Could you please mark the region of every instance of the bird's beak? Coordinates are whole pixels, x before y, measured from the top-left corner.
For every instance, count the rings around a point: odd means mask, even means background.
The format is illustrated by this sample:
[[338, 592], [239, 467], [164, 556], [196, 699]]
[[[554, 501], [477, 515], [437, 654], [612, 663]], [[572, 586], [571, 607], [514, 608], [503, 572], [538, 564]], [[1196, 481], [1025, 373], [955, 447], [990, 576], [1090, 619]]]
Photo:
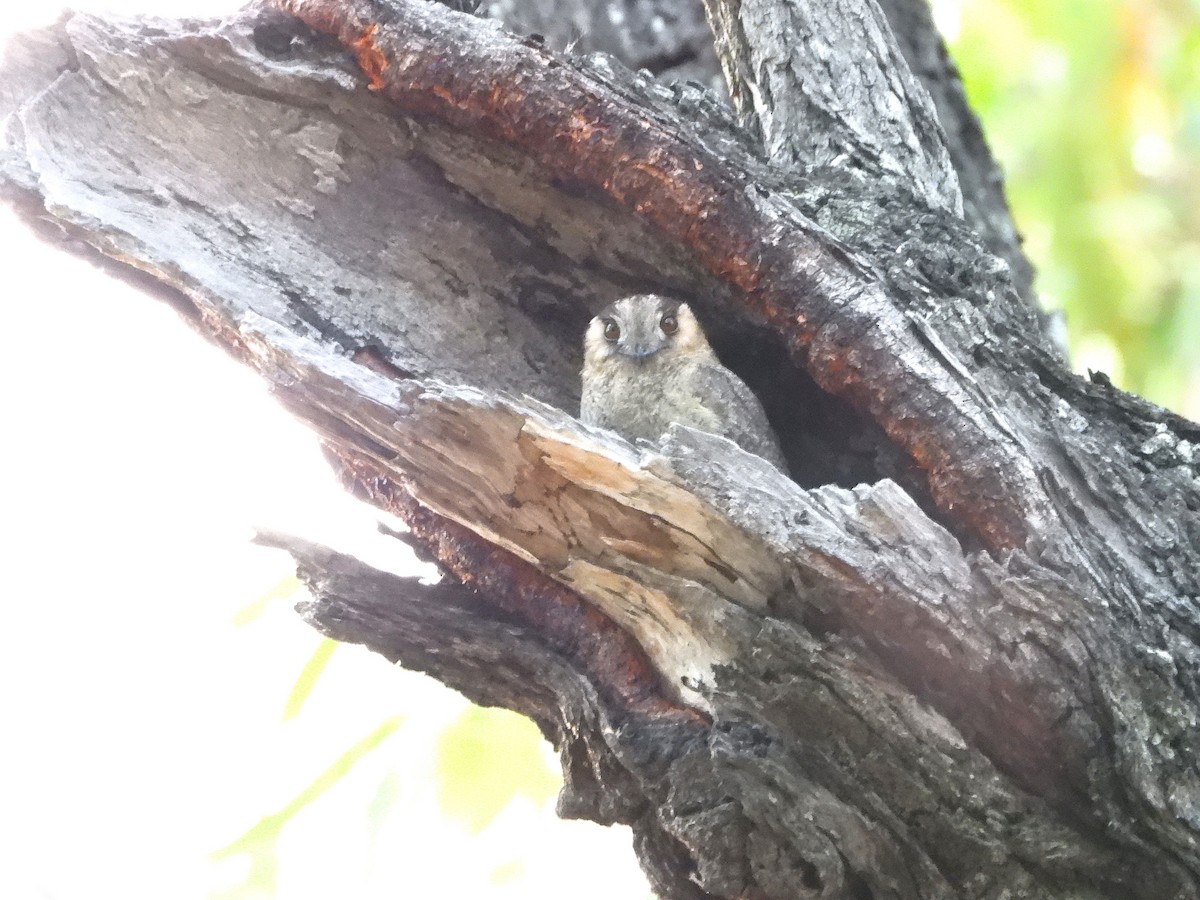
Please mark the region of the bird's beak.
[[630, 346], [630, 355], [636, 359], [644, 359], [650, 356], [655, 352], [657, 348], [641, 343]]

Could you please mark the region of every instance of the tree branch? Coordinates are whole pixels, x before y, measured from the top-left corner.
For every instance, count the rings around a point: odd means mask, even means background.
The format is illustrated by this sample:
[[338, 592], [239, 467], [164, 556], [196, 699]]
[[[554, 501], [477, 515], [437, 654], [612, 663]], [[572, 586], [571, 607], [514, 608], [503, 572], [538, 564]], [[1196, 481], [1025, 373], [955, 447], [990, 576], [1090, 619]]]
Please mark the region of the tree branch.
[[781, 167], [842, 167], [870, 179], [882, 179], [905, 187], [934, 208], [962, 214], [962, 194], [930, 95], [909, 69], [877, 0], [705, 0], [734, 106], [743, 122], [760, 134], [770, 160]]
[[[377, 90], [369, 91], [342, 50], [285, 16], [256, 9], [222, 24], [107, 22], [79, 15], [33, 45], [62, 51], [19, 70], [0, 141], [0, 176], [21, 210], [75, 250], [88, 248], [151, 274], [195, 326], [262, 373], [284, 403], [319, 430], [355, 490], [410, 522], [414, 541], [468, 588], [442, 619], [404, 620], [435, 608], [409, 586], [394, 586], [400, 618], [367, 618], [356, 634], [381, 651], [436, 666], [401, 630], [438, 649], [480, 621], [461, 664], [442, 652], [436, 673], [480, 697], [531, 711], [551, 734], [588, 745], [568, 754], [567, 812], [634, 823], [647, 867], [666, 896], [1063, 896], [1197, 897], [1200, 779], [1193, 741], [1200, 702], [1200, 427], [1064, 370], [1041, 343], [1031, 313], [958, 217], [832, 171], [778, 172], [704, 91], [665, 87], [601, 59], [570, 61], [487, 23], [418, 2], [308, 1], [289, 6], [351, 48]], [[590, 313], [618, 294], [649, 287], [690, 297], [731, 365], [754, 380], [781, 429], [798, 484], [722, 440], [679, 430], [663, 447], [635, 447], [577, 424], [579, 336]], [[521, 698], [481, 685], [489, 641], [536, 666], [560, 667]], [[307, 576], [332, 611], [377, 601], [383, 582], [300, 547], [301, 558], [341, 574], [335, 588]]]
[[1023, 250], [1004, 192], [1004, 177], [988, 146], [978, 119], [968, 105], [960, 76], [932, 19], [929, 0], [878, 0], [909, 68], [926, 89], [934, 105], [963, 196], [963, 214], [966, 221], [981, 237], [989, 250], [1009, 265], [1016, 290], [1030, 305], [1036, 307], [1033, 285], [1034, 270]]
[[482, 7], [481, 13], [500, 21], [517, 34], [536, 33], [545, 36], [552, 49], [580, 54], [602, 52], [612, 55], [634, 70], [647, 69], [666, 81], [695, 81], [716, 90], [723, 90], [719, 66], [701, 0], [493, 0]]
[[[487, 13], [519, 33], [536, 32], [546, 36], [552, 47], [581, 53], [599, 51], [612, 54], [633, 69], [647, 68], [666, 80], [693, 80], [724, 91], [711, 33], [706, 23], [702, 0], [667, 3], [622, 0], [499, 0], [485, 6]], [[1025, 255], [1005, 197], [1003, 176], [988, 147], [978, 121], [967, 104], [960, 77], [932, 20], [928, 0], [880, 0], [880, 5], [908, 67], [930, 95], [963, 196], [963, 217], [981, 237], [988, 250], [1009, 264], [1017, 291], [1034, 309], [1033, 269]], [[792, 122], [803, 134], [813, 131], [811, 121]], [[791, 43], [787, 34], [782, 35], [783, 43]]]

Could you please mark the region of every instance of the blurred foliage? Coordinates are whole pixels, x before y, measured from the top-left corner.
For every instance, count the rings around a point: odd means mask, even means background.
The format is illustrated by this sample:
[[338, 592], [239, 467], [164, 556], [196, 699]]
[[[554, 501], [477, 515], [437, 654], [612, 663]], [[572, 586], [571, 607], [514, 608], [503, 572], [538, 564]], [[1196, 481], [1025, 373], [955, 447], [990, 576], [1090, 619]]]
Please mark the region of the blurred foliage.
[[[481, 835], [512, 802], [522, 797], [541, 810], [561, 787], [561, 777], [536, 726], [528, 719], [510, 711], [466, 705], [424, 749], [433, 762], [433, 786], [442, 816], [460, 825], [471, 835]], [[323, 794], [335, 788], [362, 760], [396, 732], [405, 716], [391, 715], [341, 755], [278, 810], [261, 818], [251, 829], [210, 855], [214, 863], [242, 856], [247, 868], [234, 884], [213, 894], [214, 900], [242, 900], [275, 896], [279, 879], [279, 841], [287, 826]], [[403, 804], [404, 784], [420, 780], [422, 767], [413, 760], [411, 747], [395, 749], [396, 757], [363, 811], [372, 840], [383, 832], [385, 823]], [[281, 722], [300, 717], [339, 645], [328, 638], [319, 638], [293, 683], [285, 700]], [[236, 613], [233, 623], [241, 628], [262, 619], [270, 609], [282, 604], [292, 605], [306, 593], [300, 580], [286, 576]], [[519, 886], [526, 873], [523, 858], [507, 858], [489, 872], [490, 883]]]
[[1028, 252], [1039, 273], [1037, 286], [1046, 306], [1064, 310], [1076, 369], [1105, 370], [1119, 385], [1194, 418], [1200, 417], [1200, 0], [935, 0], [934, 7], [962, 74], [970, 100], [1007, 175], [1008, 194]]
[[561, 784], [561, 776], [550, 768], [542, 749], [543, 739], [534, 724], [527, 718], [505, 710], [471, 706], [441, 734], [438, 743], [438, 796], [443, 813], [474, 833], [483, 830], [516, 796], [523, 796], [540, 806], [556, 793]]
[[323, 638], [318, 644], [293, 685], [285, 704], [282, 719], [287, 721], [296, 717], [313, 690], [319, 677], [324, 671], [338, 644], [331, 639]]
[[290, 600], [299, 597], [303, 589], [301, 581], [294, 575], [286, 575], [266, 591], [255, 599], [238, 610], [233, 617], [232, 624], [238, 627], [246, 626], [260, 619], [264, 614], [270, 605], [278, 601]]
[[525, 874], [526, 868], [522, 860], [516, 859], [500, 865], [493, 868], [490, 879], [492, 884], [499, 886], [519, 881]]
[[248, 856], [250, 864], [244, 881], [229, 890], [218, 893], [215, 898], [273, 897], [275, 893], [278, 864], [277, 846], [282, 830], [301, 811], [344, 778], [363, 757], [378, 747], [395, 732], [402, 722], [402, 717], [397, 716], [389, 718], [343, 753], [300, 792], [278, 811], [265, 816], [253, 827], [229, 844], [213, 853], [210, 858], [217, 861], [241, 854]]

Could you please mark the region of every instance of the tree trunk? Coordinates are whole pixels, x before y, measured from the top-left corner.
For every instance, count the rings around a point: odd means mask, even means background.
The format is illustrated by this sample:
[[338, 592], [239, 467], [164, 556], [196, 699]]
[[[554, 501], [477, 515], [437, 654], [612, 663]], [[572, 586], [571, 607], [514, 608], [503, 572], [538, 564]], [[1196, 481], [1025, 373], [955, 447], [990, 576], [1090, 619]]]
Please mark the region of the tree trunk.
[[[416, 0], [279, 0], [282, 12], [255, 5], [226, 22], [69, 19], [16, 45], [0, 73], [0, 171], [6, 195], [49, 237], [140, 280], [269, 381], [280, 400], [317, 430], [350, 489], [409, 523], [401, 538], [443, 567], [444, 582], [430, 587], [288, 537], [261, 538], [291, 550], [314, 596], [301, 611], [318, 629], [435, 676], [476, 700], [529, 714], [562, 752], [562, 815], [631, 824], [642, 865], [663, 897], [707, 897], [1200, 897], [1200, 427], [1065, 367], [1042, 333], [996, 172], [921, 0], [708, 0], [737, 116], [699, 84], [666, 85], [605, 56], [571, 57], [493, 23]], [[675, 427], [661, 446], [635, 445], [577, 422], [582, 330], [607, 300], [648, 289], [688, 298], [724, 360], [758, 390], [783, 442], [792, 478], [721, 438]]]

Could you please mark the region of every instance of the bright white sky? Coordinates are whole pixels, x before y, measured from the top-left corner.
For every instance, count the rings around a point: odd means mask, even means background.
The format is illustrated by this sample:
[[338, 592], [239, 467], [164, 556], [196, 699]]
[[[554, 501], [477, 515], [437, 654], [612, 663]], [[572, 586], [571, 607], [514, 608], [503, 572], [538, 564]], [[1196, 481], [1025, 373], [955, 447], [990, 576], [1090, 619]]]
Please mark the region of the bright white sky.
[[[284, 700], [320, 638], [291, 611], [292, 599], [276, 600], [256, 621], [237, 627], [232, 619], [292, 571], [287, 556], [248, 543], [254, 526], [268, 526], [370, 554], [374, 563], [402, 568], [410, 563], [373, 529], [377, 514], [345, 497], [322, 461], [314, 438], [273, 402], [253, 375], [195, 336], [169, 309], [40, 242], [0, 205], [6, 346], [0, 364], [6, 437], [0, 457], [0, 543], [6, 555], [2, 604], [5, 646], [0, 655], [0, 898], [156, 900], [216, 896], [245, 875], [242, 860], [212, 863], [207, 856], [289, 801], [340, 754], [392, 715], [407, 717], [399, 731], [286, 829], [280, 848], [279, 898], [459, 897], [556, 898], [564, 881], [581, 885], [575, 897], [646, 897], [649, 892], [632, 856], [628, 831], [557, 820], [550, 809], [518, 799], [477, 839], [441, 817], [431, 785], [434, 741], [466, 701], [428, 679], [401, 671], [359, 648], [339, 646], [300, 718], [281, 723]], [[79, 0], [74, 8], [165, 15], [222, 13], [235, 7], [233, 0]], [[366, 811], [390, 771], [400, 809], [370, 838]], [[54, 19], [54, 9], [30, 4], [6, 9], [0, 36]], [[510, 876], [497, 886], [491, 874], [505, 867]]]

